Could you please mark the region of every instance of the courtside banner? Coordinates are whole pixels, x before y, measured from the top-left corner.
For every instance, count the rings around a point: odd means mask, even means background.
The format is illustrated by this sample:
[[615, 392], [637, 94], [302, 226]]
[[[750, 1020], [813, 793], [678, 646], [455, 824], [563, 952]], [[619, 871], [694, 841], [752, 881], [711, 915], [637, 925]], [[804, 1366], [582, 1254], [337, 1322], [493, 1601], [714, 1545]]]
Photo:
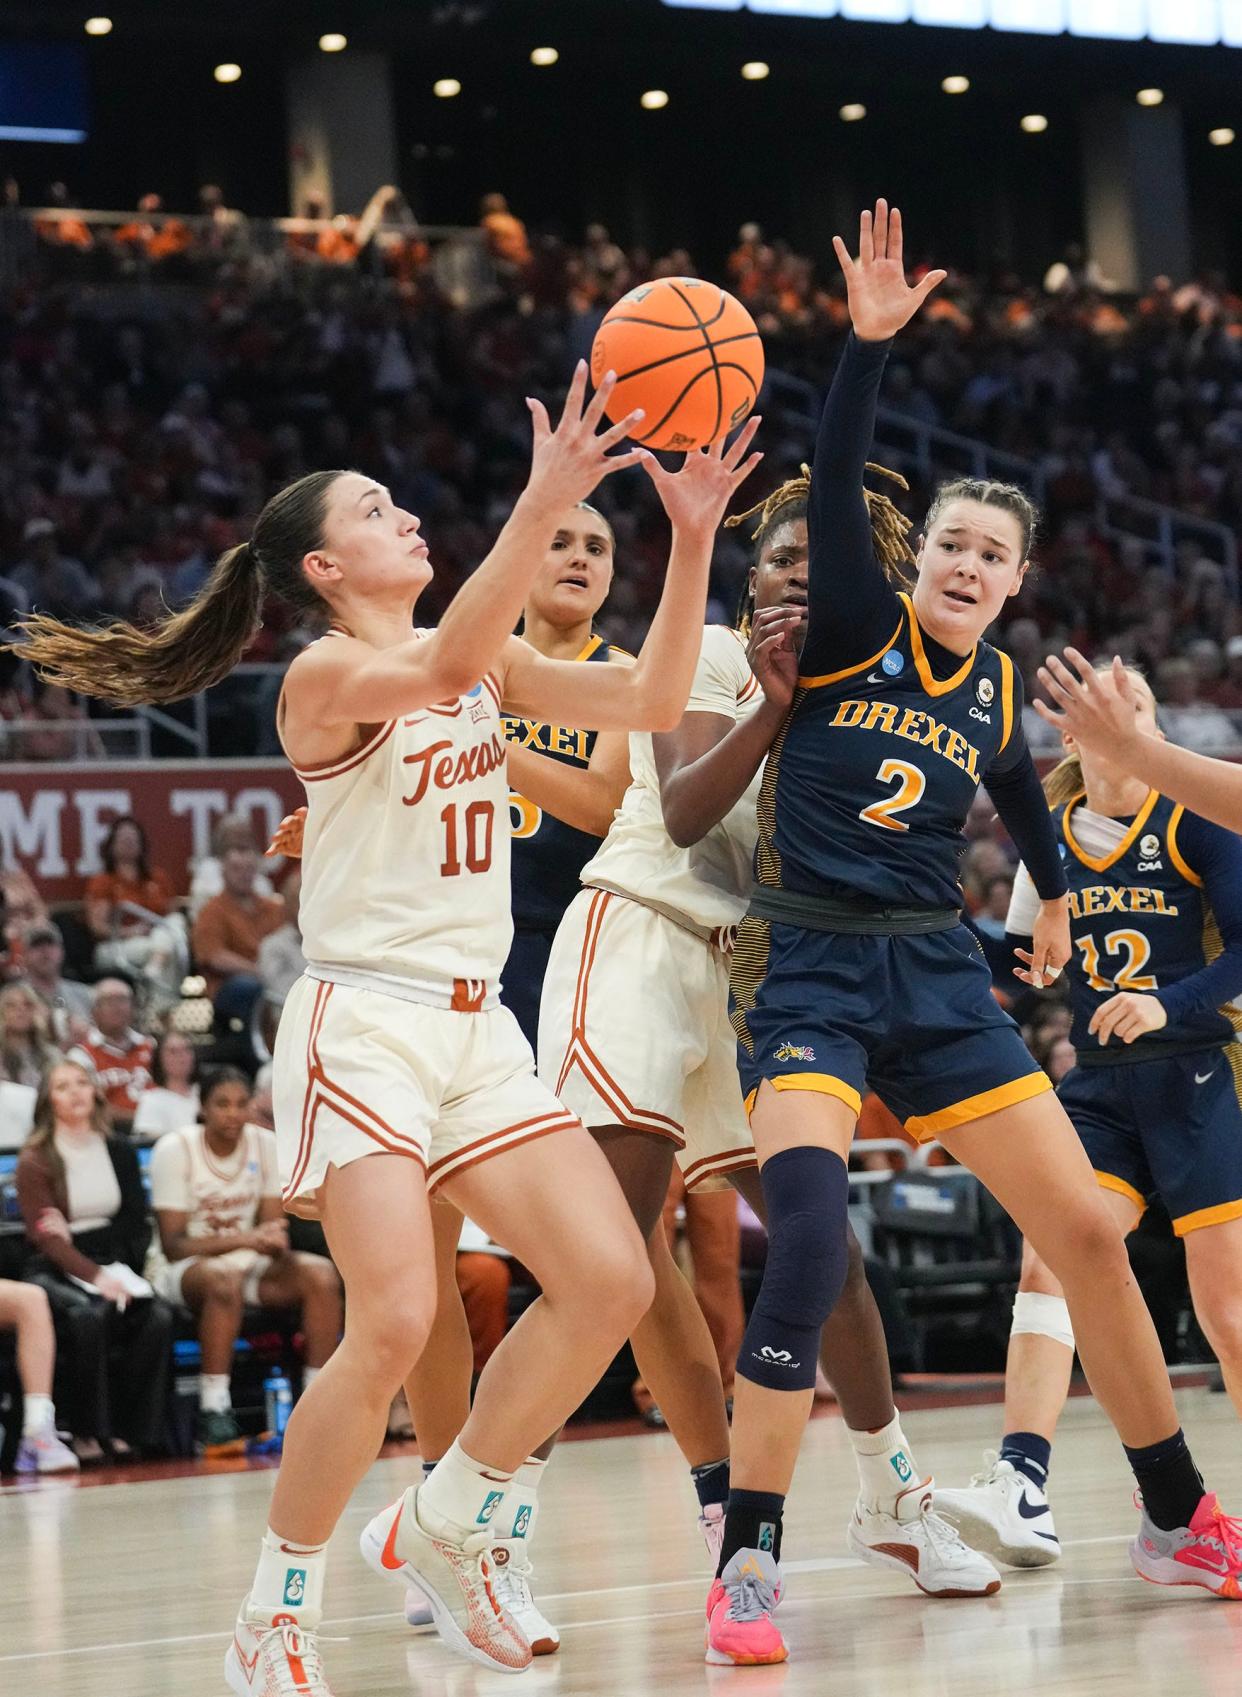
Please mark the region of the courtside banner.
[[191, 863], [209, 853], [212, 828], [224, 813], [239, 813], [251, 822], [258, 845], [264, 848], [281, 817], [306, 800], [301, 782], [284, 762], [240, 759], [223, 761], [54, 764], [13, 763], [0, 766], [0, 865], [26, 869], [48, 903], [81, 899], [84, 879], [102, 868], [98, 851], [111, 822], [119, 815], [133, 814], [147, 831], [152, 864], [163, 867], [179, 894], [188, 891]]

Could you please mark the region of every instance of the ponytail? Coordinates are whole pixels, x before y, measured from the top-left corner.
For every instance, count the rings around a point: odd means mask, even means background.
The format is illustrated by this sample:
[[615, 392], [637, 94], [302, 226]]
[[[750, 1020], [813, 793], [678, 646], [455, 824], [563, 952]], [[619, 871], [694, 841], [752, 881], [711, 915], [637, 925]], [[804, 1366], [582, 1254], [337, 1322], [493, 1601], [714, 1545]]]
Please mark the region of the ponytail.
[[1062, 759], [1046, 776], [1043, 785], [1049, 808], [1054, 809], [1072, 800], [1084, 792], [1085, 784], [1080, 757], [1076, 752]]
[[302, 573], [303, 557], [321, 546], [328, 491], [341, 471], [313, 472], [282, 490], [262, 508], [252, 537], [221, 555], [200, 593], [189, 606], [152, 630], [143, 630], [124, 620], [96, 627], [75, 627], [40, 612], [16, 623], [17, 640], [7, 646], [52, 683], [119, 705], [130, 707], [175, 702], [219, 683], [240, 660], [260, 627], [265, 593], [269, 592], [297, 607], [310, 608], [320, 601]]

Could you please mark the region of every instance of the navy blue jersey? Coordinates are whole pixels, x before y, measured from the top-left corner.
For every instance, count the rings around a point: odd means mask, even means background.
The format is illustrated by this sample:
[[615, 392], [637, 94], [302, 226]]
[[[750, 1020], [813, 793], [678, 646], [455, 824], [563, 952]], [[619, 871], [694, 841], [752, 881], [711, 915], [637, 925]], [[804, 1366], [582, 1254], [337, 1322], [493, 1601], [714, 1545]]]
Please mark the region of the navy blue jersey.
[[[559, 821], [516, 792], [510, 792], [512, 838], [512, 895], [514, 924], [519, 928], [555, 930], [567, 906], [578, 892], [580, 870], [599, 848], [599, 838]], [[507, 716], [503, 720], [507, 740], [574, 767], [588, 767], [597, 732], [558, 727], [539, 721]], [[593, 634], [576, 660], [608, 662], [612, 646], [599, 634]]]
[[882, 905], [960, 906], [959, 864], [966, 845], [961, 829], [982, 778], [1014, 748], [1016, 716], [1015, 677], [1010, 658], [981, 641], [943, 681], [933, 677], [910, 598], [893, 597], [899, 619], [886, 646], [867, 660], [826, 676], [801, 676], [790, 715], [768, 761], [759, 804], [758, 882], [828, 896], [859, 894]]
[[[1126, 824], [1126, 834], [1113, 852], [1097, 859], [1088, 855], [1077, 840], [1073, 820], [1084, 799], [1081, 795], [1053, 810], [1068, 880], [1073, 953], [1068, 971], [1074, 1019], [1072, 1038], [1081, 1062], [1129, 1061], [1170, 1048], [1214, 1045], [1231, 1039], [1242, 1023], [1231, 999], [1242, 992], [1242, 941], [1239, 908], [1242, 903], [1242, 841], [1152, 791], [1138, 814]], [[1165, 1007], [1169, 1023], [1128, 1046], [1114, 1039], [1102, 1048], [1087, 1027], [1098, 1006], [1123, 991], [1157, 995]]]

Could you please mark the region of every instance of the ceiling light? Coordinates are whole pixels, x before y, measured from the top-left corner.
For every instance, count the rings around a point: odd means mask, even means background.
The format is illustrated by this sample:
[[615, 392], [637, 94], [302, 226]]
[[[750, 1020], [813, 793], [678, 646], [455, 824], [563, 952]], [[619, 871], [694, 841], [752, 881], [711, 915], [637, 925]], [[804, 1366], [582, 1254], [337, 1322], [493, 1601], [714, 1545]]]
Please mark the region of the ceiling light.
[[1024, 132], [1031, 134], [1042, 133], [1048, 129], [1048, 118], [1041, 114], [1029, 114], [1022, 117], [1021, 122], [1021, 127]]
[[216, 81], [223, 84], [234, 83], [240, 79], [242, 72], [240, 65], [230, 62], [216, 65], [213, 74]]
[[963, 94], [970, 89], [970, 79], [963, 75], [951, 75], [944, 78], [941, 84], [942, 91], [951, 95]]
[[530, 57], [531, 64], [540, 67], [547, 67], [555, 65], [559, 59], [559, 53], [556, 48], [547, 46], [533, 48]]
[[1228, 126], [1211, 129], [1208, 138], [1210, 143], [1215, 146], [1224, 146], [1232, 144], [1235, 139], [1235, 131]]
[[860, 103], [850, 103], [840, 107], [839, 116], [842, 121], [849, 122], [861, 121], [866, 115], [866, 106]]
[[741, 75], [746, 80], [756, 81], [766, 79], [770, 73], [770, 67], [765, 61], [748, 61], [741, 67]]
[[326, 53], [335, 53], [343, 51], [347, 45], [347, 38], [344, 34], [337, 32], [329, 32], [320, 36], [318, 43], [320, 50]]
[[112, 32], [113, 26], [112, 18], [105, 17], [91, 17], [86, 20], [84, 27], [87, 34], [91, 36], [104, 36]]
[[1160, 105], [1164, 99], [1164, 90], [1157, 88], [1144, 88], [1137, 91], [1136, 100], [1141, 106], [1152, 107]]
[[666, 91], [659, 89], [653, 89], [644, 92], [641, 96], [640, 103], [645, 110], [657, 110], [666, 107], [669, 102], [669, 97]]
[[460, 94], [462, 85], [457, 78], [440, 78], [433, 84], [433, 91], [436, 97], [444, 99], [453, 98]]

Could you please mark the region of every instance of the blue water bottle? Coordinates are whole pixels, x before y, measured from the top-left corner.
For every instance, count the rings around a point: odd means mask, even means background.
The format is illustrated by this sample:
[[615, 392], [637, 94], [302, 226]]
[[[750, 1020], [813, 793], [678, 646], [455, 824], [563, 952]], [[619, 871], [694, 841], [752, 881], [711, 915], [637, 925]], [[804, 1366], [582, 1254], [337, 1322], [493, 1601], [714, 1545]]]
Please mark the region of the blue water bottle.
[[267, 1430], [281, 1441], [292, 1410], [292, 1390], [289, 1380], [279, 1368], [273, 1368], [264, 1382], [266, 1421]]

